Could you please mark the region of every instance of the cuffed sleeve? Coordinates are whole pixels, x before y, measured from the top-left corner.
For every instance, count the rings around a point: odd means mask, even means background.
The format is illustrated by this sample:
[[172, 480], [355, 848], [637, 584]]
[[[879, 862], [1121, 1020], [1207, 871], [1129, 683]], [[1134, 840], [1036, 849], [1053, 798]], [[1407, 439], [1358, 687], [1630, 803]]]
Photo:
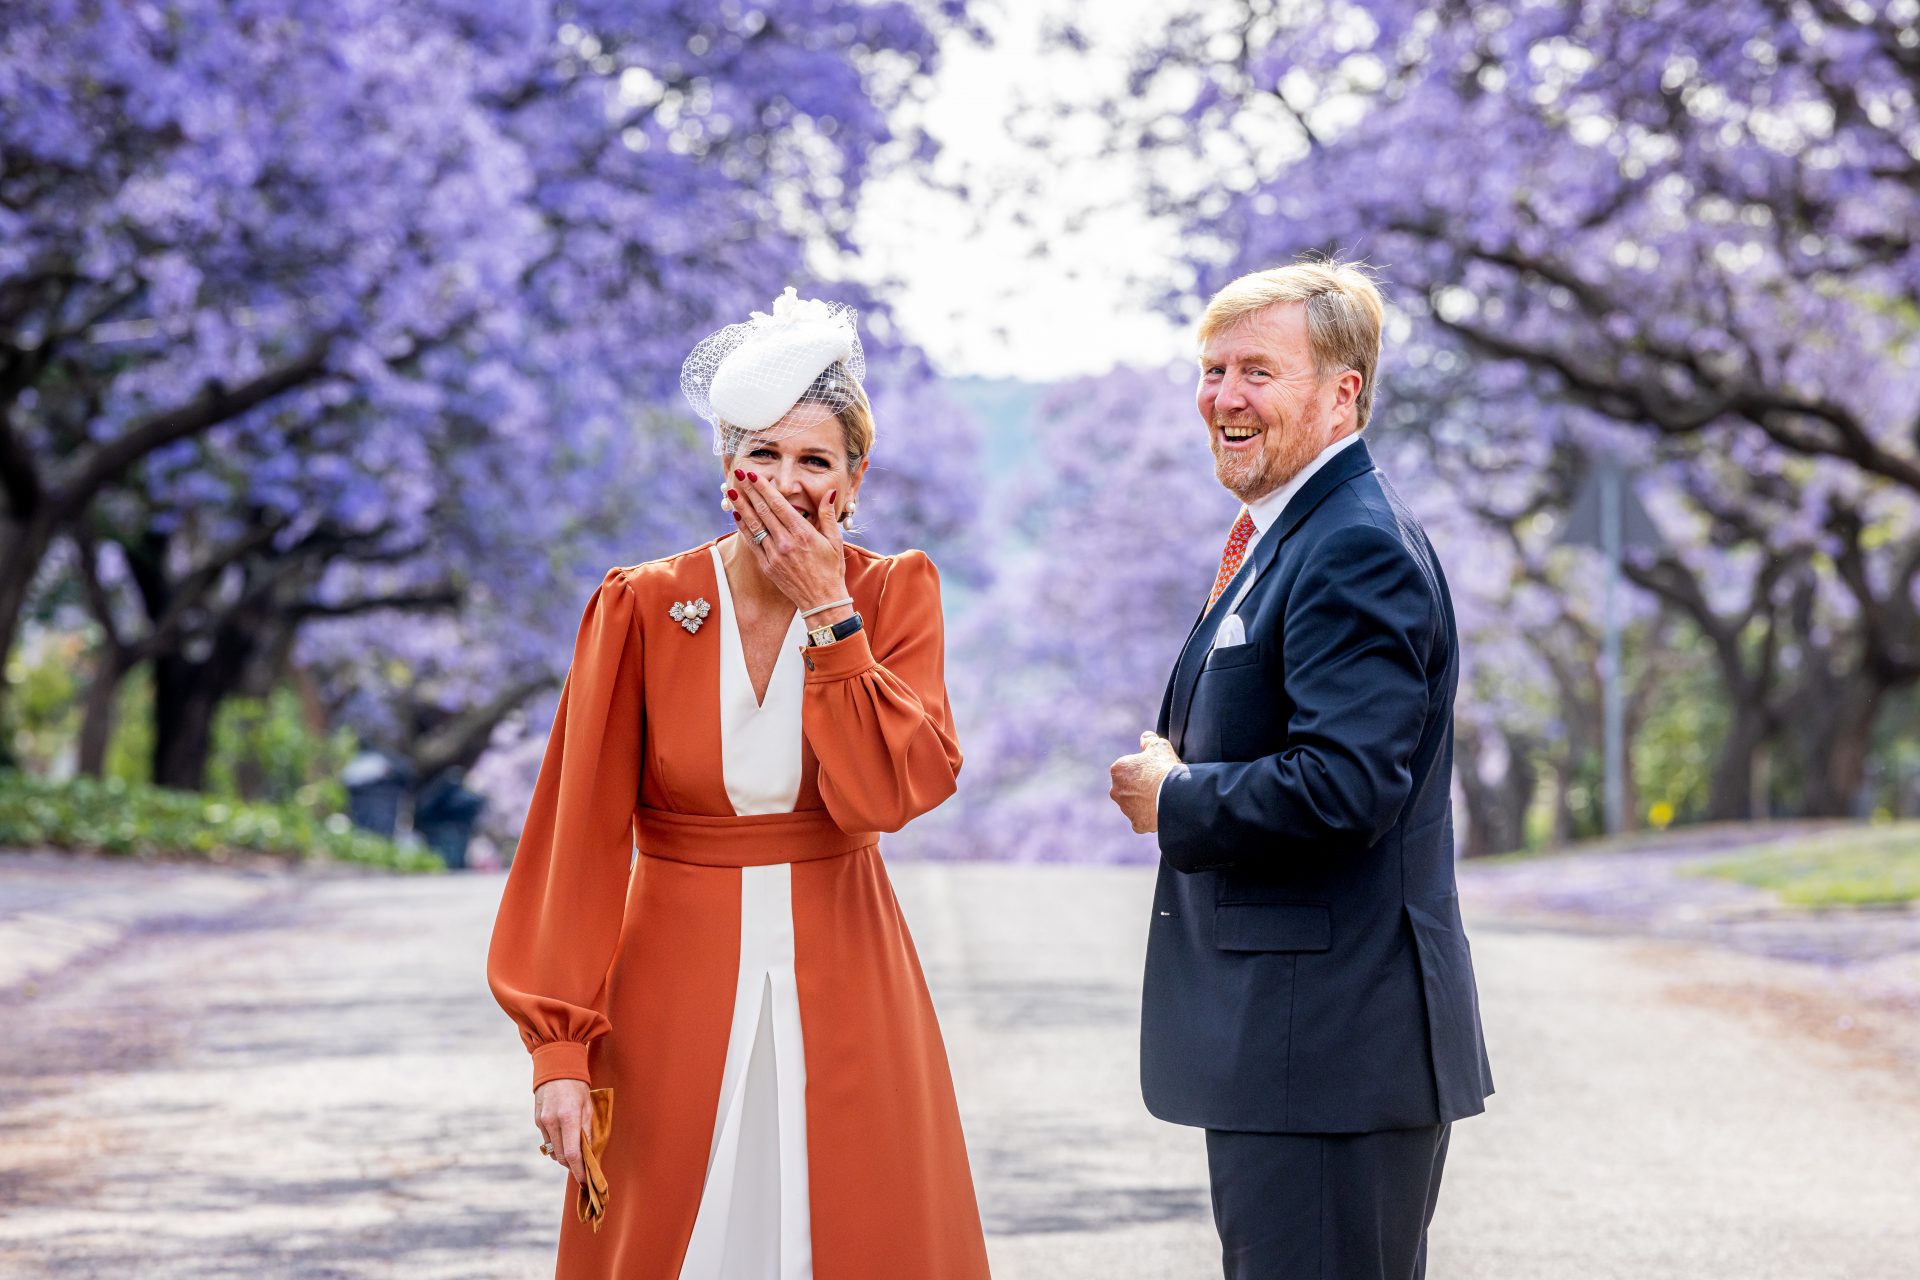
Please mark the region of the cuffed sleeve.
[[602, 1007], [605, 981], [616, 948], [631, 870], [632, 820], [640, 781], [643, 708], [637, 604], [619, 569], [610, 570], [588, 601], [492, 934], [487, 969], [492, 994], [516, 1024], [533, 1061], [533, 1087], [562, 1077], [588, 1081], [588, 1045], [611, 1028]]
[[1189, 762], [1165, 777], [1157, 801], [1159, 847], [1169, 864], [1181, 871], [1257, 863], [1285, 847], [1348, 850], [1369, 848], [1394, 825], [1412, 789], [1412, 761], [1426, 723], [1430, 691], [1426, 666], [1435, 640], [1434, 591], [1412, 556], [1394, 535], [1368, 524], [1342, 530], [1329, 538], [1297, 589], [1283, 623], [1289, 651], [1284, 683], [1293, 705], [1284, 751], [1247, 762]]
[[923, 553], [911, 550], [891, 559], [873, 618], [863, 617], [862, 629], [843, 641], [807, 649], [802, 731], [819, 762], [818, 785], [826, 808], [842, 830], [892, 832], [952, 796], [962, 762], [944, 681], [944, 633], [937, 568]]

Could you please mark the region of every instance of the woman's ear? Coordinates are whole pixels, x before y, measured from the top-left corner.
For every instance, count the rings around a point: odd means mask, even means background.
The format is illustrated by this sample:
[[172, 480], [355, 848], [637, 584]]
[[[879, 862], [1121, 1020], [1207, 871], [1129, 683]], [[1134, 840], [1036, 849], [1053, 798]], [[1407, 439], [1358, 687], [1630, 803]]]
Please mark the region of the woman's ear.
[[839, 522], [844, 525], [850, 520], [854, 513], [857, 502], [857, 497], [869, 465], [870, 459], [864, 457], [853, 469], [846, 494], [839, 504], [840, 508]]

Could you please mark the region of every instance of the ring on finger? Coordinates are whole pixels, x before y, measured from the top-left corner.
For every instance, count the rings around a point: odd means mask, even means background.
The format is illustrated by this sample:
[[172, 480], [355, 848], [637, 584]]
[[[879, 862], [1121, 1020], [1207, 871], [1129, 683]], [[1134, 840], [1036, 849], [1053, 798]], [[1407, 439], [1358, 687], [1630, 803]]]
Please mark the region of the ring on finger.
[[751, 539], [756, 546], [761, 543], [770, 536], [770, 529], [763, 527], [751, 534]]

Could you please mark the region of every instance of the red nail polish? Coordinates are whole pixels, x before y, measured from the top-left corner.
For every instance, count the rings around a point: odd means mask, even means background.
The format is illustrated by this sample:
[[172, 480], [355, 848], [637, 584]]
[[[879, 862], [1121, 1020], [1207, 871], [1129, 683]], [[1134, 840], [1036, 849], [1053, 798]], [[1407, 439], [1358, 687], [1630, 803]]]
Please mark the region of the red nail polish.
[[739, 496], [737, 491], [730, 488], [727, 492], [728, 498], [731, 500], [737, 501]]
[[747, 475], [747, 479], [752, 482], [758, 482], [759, 477], [754, 473], [749, 472]]
[[731, 513], [736, 522], [739, 523], [741, 519], [740, 513], [736, 511]]
[[835, 490], [830, 492], [829, 496], [827, 501], [829, 505], [833, 504], [837, 496], [837, 490]]
[[733, 473], [737, 481], [738, 480], [743, 480], [747, 477], [742, 469], [735, 469]]

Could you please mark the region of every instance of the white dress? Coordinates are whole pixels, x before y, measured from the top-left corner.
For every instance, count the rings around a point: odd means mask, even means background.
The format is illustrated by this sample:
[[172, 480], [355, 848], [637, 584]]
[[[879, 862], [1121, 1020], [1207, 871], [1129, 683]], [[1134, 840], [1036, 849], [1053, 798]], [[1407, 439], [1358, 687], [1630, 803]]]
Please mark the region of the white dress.
[[[790, 863], [742, 868], [739, 976], [711, 1153], [697, 1215], [680, 1273], [681, 1280], [812, 1280], [805, 1103], [805, 1049], [796, 982]], [[722, 761], [726, 792], [737, 815], [793, 812], [802, 777], [803, 621], [795, 611], [762, 702], [755, 702], [727, 574], [717, 544], [711, 550], [718, 589]]]

